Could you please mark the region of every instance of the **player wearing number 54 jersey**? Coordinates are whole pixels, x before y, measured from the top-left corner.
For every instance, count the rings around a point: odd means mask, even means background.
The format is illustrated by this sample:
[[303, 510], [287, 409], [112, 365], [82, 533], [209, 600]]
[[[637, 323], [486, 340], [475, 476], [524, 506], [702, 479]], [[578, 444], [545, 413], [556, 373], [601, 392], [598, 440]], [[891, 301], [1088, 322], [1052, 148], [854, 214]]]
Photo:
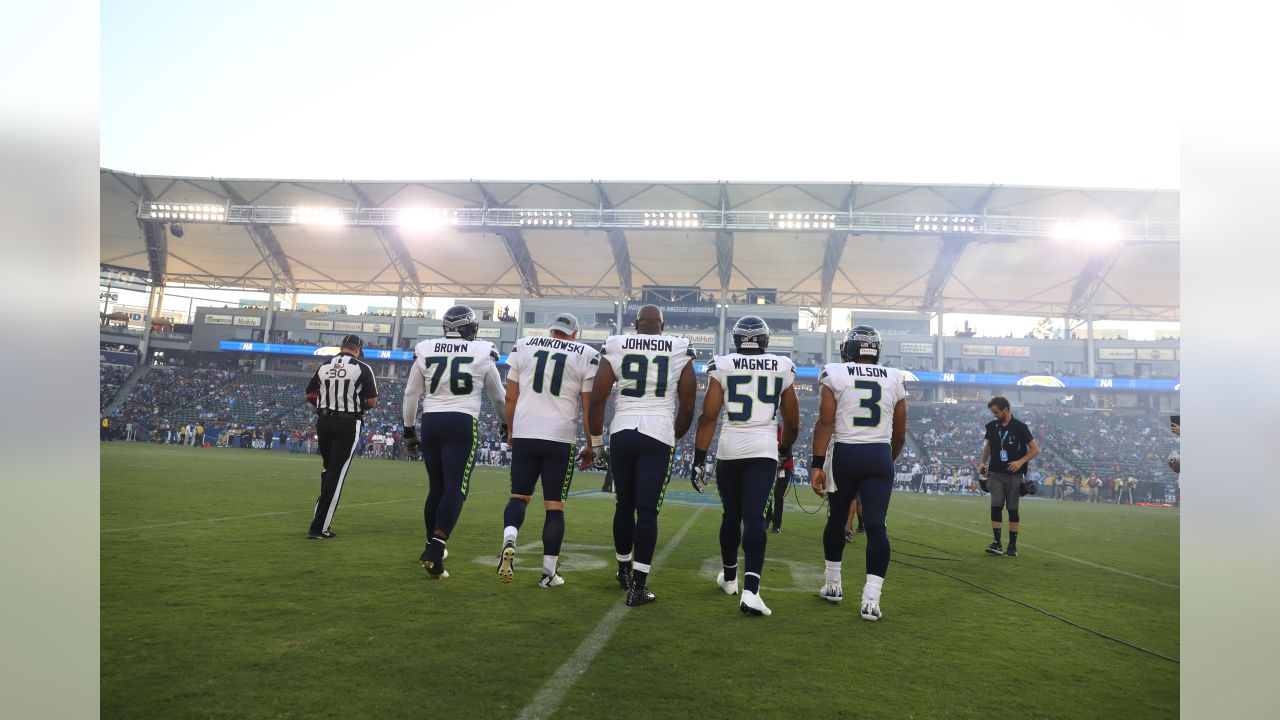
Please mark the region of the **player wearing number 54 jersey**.
[[[429, 480], [429, 490], [424, 507], [424, 520], [428, 540], [419, 561], [432, 578], [448, 577], [443, 564], [447, 541], [455, 526], [468, 493], [469, 483], [478, 444], [478, 420], [481, 410], [481, 392], [486, 392], [496, 412], [505, 406], [505, 396], [496, 364], [500, 357], [490, 342], [476, 339], [478, 324], [472, 308], [460, 305], [448, 308], [443, 317], [444, 338], [425, 340], [416, 346], [403, 404], [404, 446], [410, 456], [421, 449]], [[419, 441], [414, 425], [418, 417], [420, 398], [422, 435]]]
[[841, 346], [842, 363], [827, 364], [819, 375], [821, 394], [818, 420], [815, 424], [811, 482], [816, 493], [826, 495], [830, 510], [823, 538], [826, 563], [825, 583], [819, 595], [833, 603], [842, 601], [841, 562], [845, 545], [844, 528], [853, 498], [860, 496], [867, 539], [866, 556], [866, 578], [860, 611], [863, 619], [874, 621], [880, 619], [880, 594], [890, 557], [886, 518], [895, 471], [893, 463], [905, 442], [907, 408], [904, 378], [899, 370], [878, 365], [882, 340], [874, 329], [861, 324], [848, 332]]
[[616, 380], [619, 388], [610, 433], [609, 464], [613, 474], [616, 496], [614, 535], [619, 585], [628, 590], [627, 606], [644, 605], [655, 598], [645, 587], [657, 541], [657, 520], [670, 474], [676, 440], [687, 432], [692, 422], [696, 389], [692, 351], [687, 339], [663, 334], [664, 323], [661, 309], [652, 304], [641, 307], [635, 322], [637, 334], [608, 337], [604, 346], [601, 365], [594, 382], [589, 409], [589, 428], [593, 450], [602, 451], [605, 406]]
[[[546, 514], [543, 530], [543, 572], [538, 585], [547, 589], [564, 583], [557, 571], [558, 558], [565, 531], [564, 509], [573, 475], [574, 454], [577, 448], [577, 424], [580, 410], [585, 420], [593, 380], [599, 366], [598, 351], [577, 341], [578, 321], [571, 313], [559, 313], [550, 328], [550, 337], [524, 337], [517, 342], [509, 355], [505, 415], [511, 434], [511, 494], [504, 512], [504, 532], [497, 572], [500, 582], [510, 583], [513, 578], [517, 536], [536, 485], [541, 477]], [[594, 458], [589, 443], [578, 458], [584, 469]]]
[[[746, 315], [735, 324], [732, 333], [737, 352], [717, 357], [706, 367], [709, 379], [698, 424], [691, 480], [700, 494], [705, 488], [705, 461], [718, 421], [723, 417], [717, 453], [716, 480], [723, 506], [720, 540], [723, 569], [716, 582], [728, 595], [737, 595], [737, 551], [741, 543], [745, 564], [745, 575], [739, 607], [743, 614], [768, 615], [772, 613], [759, 596], [767, 535], [765, 525], [779, 463], [789, 457], [798, 432], [799, 406], [794, 387], [795, 369], [790, 358], [766, 353], [770, 330], [762, 318]], [[780, 415], [783, 423], [780, 446], [776, 422]]]

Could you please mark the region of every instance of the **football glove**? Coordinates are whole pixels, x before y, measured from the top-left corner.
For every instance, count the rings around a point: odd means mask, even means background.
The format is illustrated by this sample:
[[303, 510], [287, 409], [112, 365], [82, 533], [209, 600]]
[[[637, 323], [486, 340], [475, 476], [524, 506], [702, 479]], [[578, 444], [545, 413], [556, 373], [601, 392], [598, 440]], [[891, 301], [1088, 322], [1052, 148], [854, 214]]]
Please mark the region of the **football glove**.
[[403, 427], [403, 443], [406, 454], [410, 457], [414, 457], [418, 456], [420, 448], [420, 444], [419, 440], [416, 436], [416, 430], [414, 426]]
[[695, 449], [694, 459], [691, 468], [691, 473], [690, 477], [694, 490], [699, 493], [704, 493], [708, 484], [708, 480], [705, 465], [707, 450]]
[[593, 446], [594, 455], [594, 459], [592, 463], [592, 468], [598, 471], [607, 471], [609, 463], [609, 447], [605, 445]]

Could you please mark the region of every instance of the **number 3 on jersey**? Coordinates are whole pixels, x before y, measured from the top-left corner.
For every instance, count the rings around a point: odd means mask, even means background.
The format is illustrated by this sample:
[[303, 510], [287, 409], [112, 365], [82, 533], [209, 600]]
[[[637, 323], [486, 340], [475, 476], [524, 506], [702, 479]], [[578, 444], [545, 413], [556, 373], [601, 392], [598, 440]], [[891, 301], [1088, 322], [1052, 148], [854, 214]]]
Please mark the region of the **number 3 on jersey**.
[[859, 380], [854, 382], [854, 387], [859, 390], [866, 390], [870, 392], [869, 397], [861, 399], [860, 406], [870, 411], [866, 417], [853, 417], [853, 425], [860, 427], [878, 427], [881, 422], [881, 410], [879, 405], [882, 395], [882, 388], [878, 382]]
[[[633, 397], [644, 397], [648, 386], [649, 364], [649, 358], [643, 355], [631, 354], [623, 357], [621, 364], [621, 374], [623, 378], [634, 382], [634, 387], [621, 389], [619, 394]], [[664, 397], [667, 391], [670, 357], [660, 355], [652, 358], [657, 377], [654, 392], [654, 397]]]

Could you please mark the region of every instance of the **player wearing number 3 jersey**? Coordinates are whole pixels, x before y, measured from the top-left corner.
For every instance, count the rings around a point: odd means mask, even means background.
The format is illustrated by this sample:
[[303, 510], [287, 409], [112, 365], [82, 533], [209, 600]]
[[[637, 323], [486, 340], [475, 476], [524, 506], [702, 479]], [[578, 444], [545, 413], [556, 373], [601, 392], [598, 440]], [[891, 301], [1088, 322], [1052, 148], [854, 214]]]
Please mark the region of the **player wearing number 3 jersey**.
[[905, 442], [907, 406], [903, 374], [899, 370], [878, 365], [882, 339], [872, 327], [858, 326], [848, 332], [841, 346], [842, 363], [827, 364], [818, 376], [821, 389], [819, 416], [815, 426], [811, 481], [815, 492], [828, 498], [829, 514], [823, 538], [826, 563], [825, 583], [819, 594], [833, 603], [842, 601], [841, 563], [844, 546], [844, 526], [853, 498], [860, 495], [867, 538], [866, 559], [867, 578], [860, 607], [862, 619], [875, 621], [880, 618], [880, 594], [890, 557], [886, 518], [895, 471], [893, 463]]
[[[425, 340], [416, 346], [403, 402], [404, 443], [407, 452], [414, 455], [420, 445], [429, 480], [429, 490], [424, 507], [424, 520], [428, 540], [419, 561], [433, 579], [447, 577], [443, 563], [447, 541], [458, 519], [469, 488], [469, 482], [478, 445], [478, 419], [481, 409], [481, 391], [485, 392], [498, 413], [505, 405], [505, 396], [496, 364], [500, 357], [490, 342], [476, 339], [478, 324], [472, 308], [459, 304], [448, 309], [443, 316], [444, 338]], [[418, 415], [421, 400], [421, 442], [414, 427]]]
[[610, 430], [609, 463], [613, 473], [616, 495], [614, 534], [619, 584], [628, 591], [627, 606], [639, 606], [654, 600], [646, 585], [657, 540], [657, 518], [669, 479], [676, 440], [684, 435], [692, 424], [696, 387], [689, 339], [664, 335], [662, 311], [655, 305], [641, 307], [635, 322], [637, 335], [611, 336], [606, 340], [590, 401], [589, 429], [593, 447], [602, 447], [605, 407], [616, 380], [619, 389]]

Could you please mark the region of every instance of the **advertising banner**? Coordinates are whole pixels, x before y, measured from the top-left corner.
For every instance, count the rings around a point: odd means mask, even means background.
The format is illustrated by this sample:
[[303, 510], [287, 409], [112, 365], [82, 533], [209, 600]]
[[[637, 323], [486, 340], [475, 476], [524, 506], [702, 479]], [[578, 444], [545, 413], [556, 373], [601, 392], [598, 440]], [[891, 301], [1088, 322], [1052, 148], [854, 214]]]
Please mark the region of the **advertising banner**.
[[974, 345], [966, 344], [962, 346], [962, 355], [967, 356], [995, 356], [996, 352], [996, 346], [992, 345]]
[[363, 324], [359, 322], [341, 321], [335, 321], [333, 329], [340, 332], [350, 332], [357, 333], [363, 331]]
[[501, 328], [485, 327], [480, 327], [477, 332], [477, 337], [489, 339], [497, 339], [501, 337]]
[[996, 354], [1000, 357], [1007, 357], [1030, 358], [1030, 348], [1026, 346], [998, 346]]
[[367, 333], [384, 334], [391, 334], [392, 325], [388, 323], [363, 323], [363, 332]]
[[1134, 348], [1098, 348], [1098, 358], [1102, 360], [1133, 360], [1136, 356], [1136, 352]]
[[790, 335], [775, 335], [770, 338], [769, 348], [785, 348], [787, 349], [794, 348], [795, 342], [795, 337]]
[[923, 342], [900, 342], [899, 349], [901, 354], [910, 354], [931, 355], [935, 352], [933, 343]]
[[1144, 348], [1136, 350], [1136, 358], [1139, 360], [1149, 360], [1166, 361], [1175, 359], [1175, 349], [1167, 348]]
[[204, 324], [225, 325], [231, 325], [233, 322], [233, 316], [217, 314], [206, 314], [204, 317]]
[[305, 320], [305, 328], [308, 330], [319, 330], [328, 331], [333, 330], [334, 321], [324, 320]]
[[309, 312], [333, 314], [347, 314], [347, 305], [324, 303], [310, 303], [300, 302], [296, 305], [295, 310], [303, 312]]
[[260, 327], [262, 324], [262, 318], [257, 316], [250, 316], [239, 315], [234, 316], [233, 323], [235, 326], [248, 327]]

